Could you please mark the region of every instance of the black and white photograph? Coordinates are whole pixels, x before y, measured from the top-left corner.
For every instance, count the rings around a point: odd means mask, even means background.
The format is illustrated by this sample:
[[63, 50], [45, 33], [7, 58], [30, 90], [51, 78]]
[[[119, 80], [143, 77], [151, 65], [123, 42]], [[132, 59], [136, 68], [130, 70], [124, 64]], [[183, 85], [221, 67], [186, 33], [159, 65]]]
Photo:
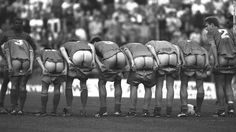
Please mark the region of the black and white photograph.
[[236, 132], [236, 127], [235, 103], [236, 99], [236, 0], [0, 0], [0, 132]]

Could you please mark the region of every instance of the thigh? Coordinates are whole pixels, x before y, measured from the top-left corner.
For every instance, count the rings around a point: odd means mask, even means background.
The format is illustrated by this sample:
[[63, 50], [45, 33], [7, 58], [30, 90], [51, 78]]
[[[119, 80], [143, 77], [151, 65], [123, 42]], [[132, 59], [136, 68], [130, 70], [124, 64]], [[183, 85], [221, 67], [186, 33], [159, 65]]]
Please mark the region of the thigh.
[[145, 62], [144, 57], [136, 57], [138, 58], [134, 58], [134, 60], [135, 66], [137, 70], [142, 69], [143, 69], [143, 68], [145, 64]]
[[157, 55], [159, 60], [160, 60], [160, 67], [163, 67], [168, 65], [169, 57], [169, 55], [167, 54], [159, 54]]
[[169, 65], [176, 66], [177, 66], [177, 61], [178, 59], [176, 54], [170, 54], [169, 57]]
[[197, 66], [202, 67], [206, 66], [205, 65], [205, 61], [206, 63], [205, 59], [206, 61], [205, 55], [196, 55], [197, 62]]
[[56, 68], [56, 63], [55, 62], [47, 61], [45, 63], [45, 67], [49, 73], [51, 73], [55, 72]]
[[187, 66], [194, 66], [196, 63], [196, 59], [195, 55], [187, 55], [189, 56], [185, 56], [186, 67]]

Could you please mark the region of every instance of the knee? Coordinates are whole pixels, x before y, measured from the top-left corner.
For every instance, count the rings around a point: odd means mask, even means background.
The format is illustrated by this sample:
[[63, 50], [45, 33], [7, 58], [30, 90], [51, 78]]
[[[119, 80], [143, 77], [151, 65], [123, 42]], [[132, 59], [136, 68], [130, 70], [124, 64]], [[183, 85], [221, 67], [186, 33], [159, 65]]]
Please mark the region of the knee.
[[41, 96], [48, 96], [48, 91], [46, 90], [42, 90], [41, 92]]

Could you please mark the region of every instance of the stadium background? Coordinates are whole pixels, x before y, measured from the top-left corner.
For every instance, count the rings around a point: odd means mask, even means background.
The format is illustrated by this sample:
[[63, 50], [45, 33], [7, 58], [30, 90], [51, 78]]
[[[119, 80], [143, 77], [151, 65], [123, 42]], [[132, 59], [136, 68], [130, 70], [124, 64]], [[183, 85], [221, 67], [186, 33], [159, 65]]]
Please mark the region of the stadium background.
[[[46, 45], [56, 48], [71, 38], [76, 37], [80, 39], [89, 40], [93, 35], [98, 35], [107, 40], [110, 40], [122, 45], [129, 42], [138, 42], [145, 43], [150, 40], [154, 39], [159, 40], [166, 40], [174, 43], [182, 39], [193, 39], [208, 49], [209, 45], [204, 44], [201, 39], [201, 33], [203, 26], [203, 20], [205, 16], [216, 15], [219, 19], [222, 27], [232, 28], [233, 16], [233, 7], [232, 0], [0, 0], [0, 34], [10, 29], [12, 21], [16, 16], [21, 17], [24, 21], [24, 30], [29, 33], [34, 38], [38, 48], [42, 48]], [[19, 117], [19, 116], [0, 115], [0, 131], [9, 132], [16, 131], [20, 132], [45, 131], [55, 132], [62, 131], [113, 131], [158, 131], [163, 132], [172, 131], [179, 131], [183, 132], [196, 131], [220, 132], [224, 131], [235, 132], [235, 118], [212, 118], [211, 115], [215, 109], [215, 100], [206, 100], [203, 104], [203, 118], [194, 118], [180, 119], [175, 116], [172, 118], [162, 118], [158, 119], [152, 118], [114, 118], [110, 117], [103, 119], [93, 119], [93, 115], [99, 107], [99, 100], [97, 90], [96, 79], [96, 70], [89, 80], [89, 96], [87, 109], [89, 114], [86, 118], [80, 117], [79, 112], [81, 105], [79, 98], [75, 97], [73, 104], [74, 117], [69, 118], [53, 117], [37, 118], [30, 116]], [[30, 93], [26, 102], [26, 112], [32, 112], [40, 109], [40, 78], [40, 71], [36, 62], [33, 76], [30, 80], [27, 89]], [[113, 92], [114, 89], [110, 82], [107, 84], [108, 96], [108, 110], [110, 113], [113, 109]], [[179, 106], [180, 102], [178, 99], [179, 81], [175, 81], [175, 97], [173, 115], [176, 115], [180, 110]], [[215, 99], [214, 86], [212, 83], [205, 83], [206, 99]], [[196, 93], [195, 84], [191, 82], [188, 89], [190, 98], [195, 98]], [[123, 93], [123, 97], [129, 97], [129, 86], [122, 79]], [[80, 91], [78, 80], [73, 83], [73, 91], [75, 96], [79, 95]], [[122, 111], [127, 112], [129, 108], [129, 100], [125, 98], [122, 101]], [[62, 95], [59, 109], [60, 113], [65, 104], [65, 97]], [[138, 99], [138, 111], [141, 112], [143, 99]], [[52, 105], [51, 97], [54, 95], [50, 94], [48, 109], [50, 109]], [[139, 87], [139, 97], [143, 97], [143, 89]], [[6, 107], [9, 107], [9, 94], [6, 97]], [[151, 108], [155, 107], [152, 99]], [[212, 81], [210, 76], [206, 81]], [[189, 103], [195, 104], [193, 99]], [[164, 99], [163, 108], [164, 108], [165, 101]], [[165, 96], [165, 88], [163, 91]], [[50, 91], [53, 91], [51, 86]]]

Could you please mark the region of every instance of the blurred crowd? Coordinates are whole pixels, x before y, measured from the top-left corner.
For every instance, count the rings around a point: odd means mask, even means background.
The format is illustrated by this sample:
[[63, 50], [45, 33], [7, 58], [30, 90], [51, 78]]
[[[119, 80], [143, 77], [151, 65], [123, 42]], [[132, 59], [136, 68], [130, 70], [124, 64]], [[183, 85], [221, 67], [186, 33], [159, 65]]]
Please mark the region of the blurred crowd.
[[100, 36], [105, 39], [113, 41], [121, 45], [128, 42], [138, 42], [145, 43], [152, 39], [159, 40], [166, 40], [174, 43], [180, 39], [192, 39], [200, 43], [201, 43], [201, 32], [204, 27], [203, 20], [206, 16], [214, 15], [218, 17], [222, 27], [231, 28], [233, 24], [233, 14], [234, 10], [232, 0], [0, 0], [0, 33], [4, 32], [10, 29], [13, 18], [18, 17], [22, 18], [24, 21], [24, 30], [32, 36], [39, 47], [43, 47], [47, 44], [53, 48], [58, 48], [62, 44], [72, 38], [77, 38], [81, 40], [89, 40], [94, 36]]

